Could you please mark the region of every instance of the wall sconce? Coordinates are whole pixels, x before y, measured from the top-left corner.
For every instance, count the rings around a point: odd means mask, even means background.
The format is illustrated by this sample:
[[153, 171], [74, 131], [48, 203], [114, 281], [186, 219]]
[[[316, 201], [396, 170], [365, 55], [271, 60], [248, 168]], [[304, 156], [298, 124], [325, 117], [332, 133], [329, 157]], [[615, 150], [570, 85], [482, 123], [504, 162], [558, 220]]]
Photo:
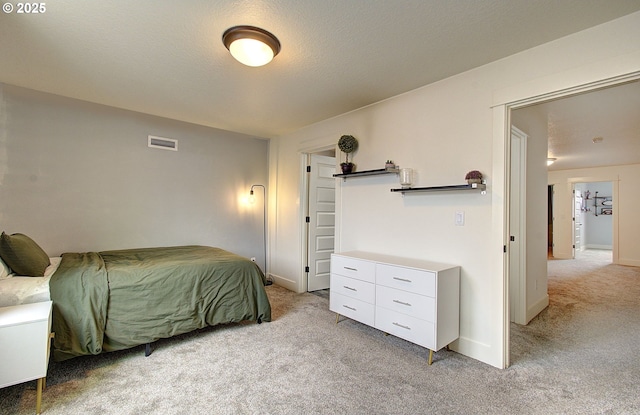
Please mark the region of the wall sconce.
[[279, 52], [281, 48], [279, 40], [272, 34], [266, 30], [251, 26], [237, 26], [227, 29], [223, 34], [222, 39], [225, 46], [230, 52], [233, 57], [244, 65], [255, 67], [262, 66], [270, 62]]
[[547, 158], [547, 166], [549, 166], [554, 163], [557, 159], [555, 158]]
[[[267, 242], [266, 207], [266, 189], [264, 185], [259, 184], [251, 185], [249, 199], [249, 203], [255, 204], [254, 187], [258, 187], [262, 188], [263, 192], [263, 237], [264, 259], [264, 266], [263, 270], [266, 277], [267, 273]], [[271, 279], [267, 277], [267, 285], [270, 285]]]

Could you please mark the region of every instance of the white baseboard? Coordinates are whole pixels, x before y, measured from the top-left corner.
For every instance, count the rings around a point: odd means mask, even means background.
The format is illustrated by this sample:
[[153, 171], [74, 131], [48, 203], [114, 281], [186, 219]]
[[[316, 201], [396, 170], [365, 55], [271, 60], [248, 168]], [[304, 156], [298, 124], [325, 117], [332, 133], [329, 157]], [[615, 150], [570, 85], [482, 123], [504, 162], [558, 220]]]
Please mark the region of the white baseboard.
[[526, 318], [527, 324], [536, 316], [547, 307], [548, 307], [549, 303], [549, 297], [550, 296], [546, 295], [544, 297], [527, 309], [527, 314]]
[[298, 292], [297, 289], [297, 283], [294, 281], [278, 275], [274, 274], [270, 273], [272, 274], [269, 274], [275, 284], [291, 291]]
[[611, 250], [614, 248], [610, 245], [604, 245], [590, 244], [586, 244], [585, 248], [588, 249], [596, 249], [607, 250]]
[[502, 354], [496, 353], [496, 349], [487, 344], [481, 343], [471, 339], [463, 337], [461, 337], [450, 345], [451, 349], [459, 353], [477, 360], [500, 369], [504, 369], [502, 361]]
[[556, 259], [572, 259], [573, 257], [573, 252], [558, 252], [554, 250], [553, 253], [553, 257]]
[[619, 258], [619, 261], [616, 263], [620, 265], [631, 266], [640, 266], [640, 260], [628, 259]]

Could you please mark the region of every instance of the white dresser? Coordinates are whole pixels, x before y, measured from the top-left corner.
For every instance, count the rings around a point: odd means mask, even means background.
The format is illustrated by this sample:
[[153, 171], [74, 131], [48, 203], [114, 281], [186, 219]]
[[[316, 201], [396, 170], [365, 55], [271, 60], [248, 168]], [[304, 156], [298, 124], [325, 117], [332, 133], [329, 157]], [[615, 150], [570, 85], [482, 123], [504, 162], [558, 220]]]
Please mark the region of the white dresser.
[[0, 307], [0, 388], [32, 380], [37, 379], [36, 413], [40, 413], [42, 390], [48, 367], [50, 338], [52, 301], [6, 307]]
[[459, 337], [459, 301], [460, 267], [452, 265], [364, 252], [354, 251], [331, 255], [330, 310], [350, 318], [429, 349], [429, 364], [431, 364], [433, 353], [448, 345]]

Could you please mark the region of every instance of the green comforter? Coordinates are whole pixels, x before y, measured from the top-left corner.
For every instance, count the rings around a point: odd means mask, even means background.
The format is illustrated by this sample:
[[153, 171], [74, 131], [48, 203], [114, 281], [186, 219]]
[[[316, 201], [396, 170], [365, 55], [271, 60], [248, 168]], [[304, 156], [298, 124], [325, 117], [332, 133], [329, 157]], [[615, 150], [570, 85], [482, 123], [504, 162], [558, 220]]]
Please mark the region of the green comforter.
[[59, 361], [78, 356], [125, 349], [209, 326], [246, 320], [271, 321], [271, 308], [264, 288], [265, 278], [258, 266], [247, 259], [218, 248], [199, 246], [178, 247], [135, 249], [115, 251], [64, 254], [58, 269], [51, 278], [50, 290], [53, 303], [54, 359]]

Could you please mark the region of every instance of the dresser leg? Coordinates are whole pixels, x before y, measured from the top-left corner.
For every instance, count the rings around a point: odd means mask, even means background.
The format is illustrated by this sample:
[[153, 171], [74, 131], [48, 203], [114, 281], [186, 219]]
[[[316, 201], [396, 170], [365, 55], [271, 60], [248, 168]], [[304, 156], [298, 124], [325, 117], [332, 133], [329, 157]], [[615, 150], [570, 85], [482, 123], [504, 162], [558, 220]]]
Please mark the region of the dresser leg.
[[[55, 337], [55, 332], [50, 332], [49, 335], [48, 341], [47, 350], [50, 350], [52, 341]], [[45, 377], [43, 378], [42, 379], [42, 390], [46, 389], [46, 377]]]
[[41, 412], [42, 391], [43, 388], [44, 378], [41, 378], [37, 379], [37, 384], [36, 405], [36, 414], [40, 414]]
[[339, 320], [340, 314], [336, 313], [336, 324], [338, 324]]
[[432, 365], [433, 359], [433, 350], [429, 350], [428, 365]]

